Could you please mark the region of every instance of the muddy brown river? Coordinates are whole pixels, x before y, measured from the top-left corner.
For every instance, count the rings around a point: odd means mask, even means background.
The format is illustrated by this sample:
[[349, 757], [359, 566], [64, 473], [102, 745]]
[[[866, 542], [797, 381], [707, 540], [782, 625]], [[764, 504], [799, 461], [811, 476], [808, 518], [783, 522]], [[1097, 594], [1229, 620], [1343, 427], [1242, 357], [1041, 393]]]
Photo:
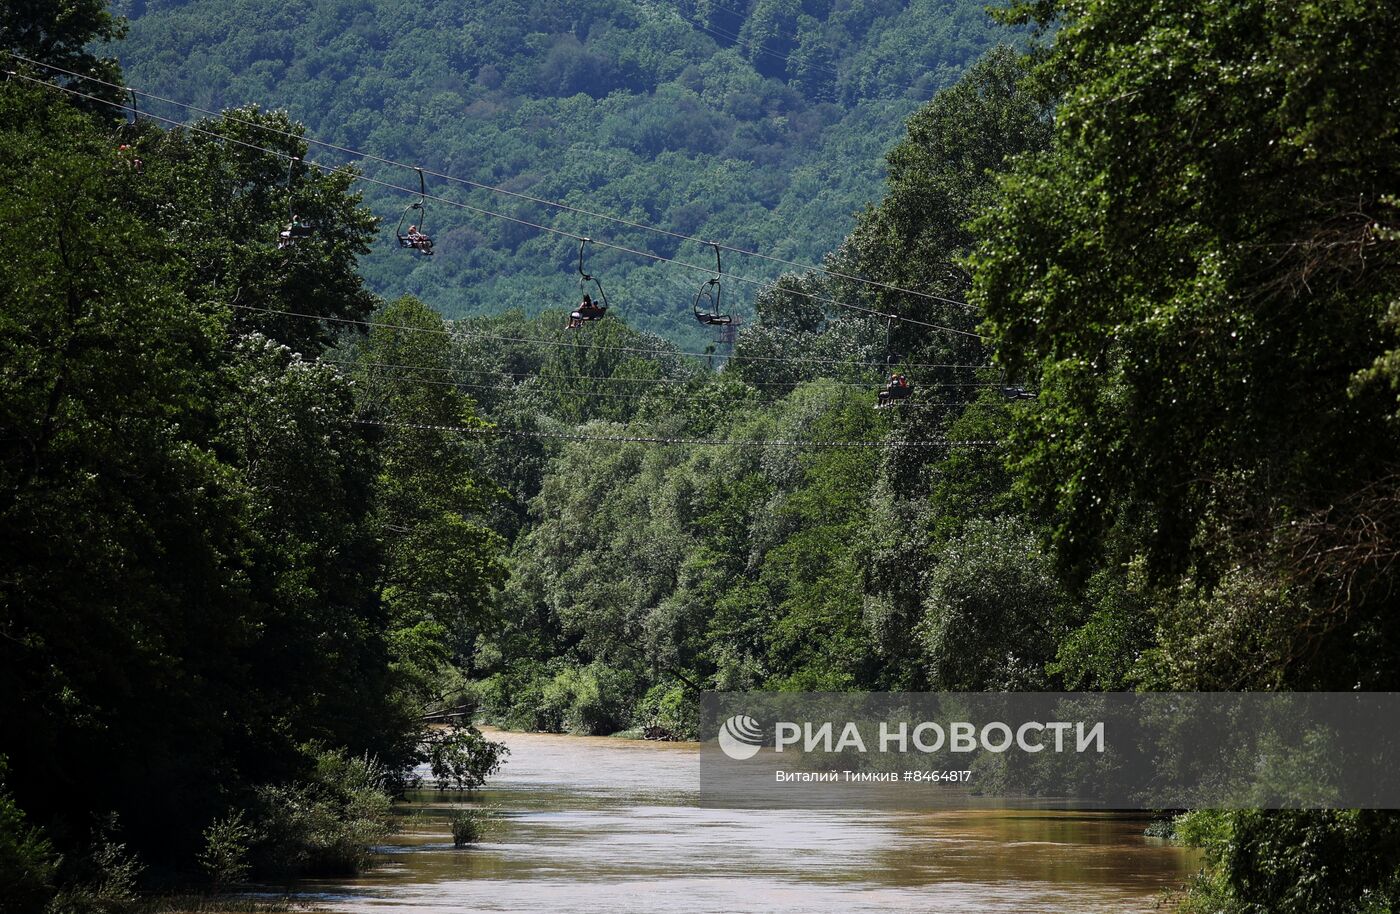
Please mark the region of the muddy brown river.
[[[403, 805], [404, 828], [373, 870], [358, 878], [308, 884], [305, 892], [327, 910], [346, 912], [558, 912], [562, 914], [685, 914], [920, 912], [939, 914], [1120, 912], [1153, 911], [1165, 890], [1181, 885], [1199, 865], [1195, 852], [1141, 836], [1145, 819], [1112, 814], [991, 810], [893, 814], [873, 811], [754, 811], [698, 808], [696, 746], [555, 735], [492, 732], [511, 747], [510, 760], [488, 788], [466, 800], [425, 790]], [[461, 805], [485, 806], [493, 815], [482, 842], [460, 850], [452, 846], [447, 816]]]

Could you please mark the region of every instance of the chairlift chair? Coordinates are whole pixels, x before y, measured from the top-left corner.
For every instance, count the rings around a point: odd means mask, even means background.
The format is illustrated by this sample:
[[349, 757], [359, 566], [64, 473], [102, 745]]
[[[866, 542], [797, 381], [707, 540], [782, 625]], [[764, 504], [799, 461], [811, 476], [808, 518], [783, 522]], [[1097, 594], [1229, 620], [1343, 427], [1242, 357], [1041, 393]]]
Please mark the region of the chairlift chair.
[[[420, 188], [419, 199], [409, 204], [402, 212], [396, 231], [396, 237], [400, 248], [409, 249], [423, 256], [433, 256], [433, 242], [426, 230], [426, 189], [423, 171], [420, 167], [416, 169], [419, 178]], [[409, 213], [416, 211], [418, 215], [405, 233], [404, 224], [408, 219]]]
[[[600, 281], [584, 269], [586, 246], [592, 239], [584, 237], [580, 242], [578, 265], [579, 283], [581, 293], [581, 302], [571, 313], [567, 329], [578, 330], [586, 323], [603, 319], [610, 305], [606, 293]], [[597, 292], [596, 299], [589, 288]]]
[[[722, 313], [722, 269], [719, 244], [712, 242], [707, 242], [713, 248], [716, 259], [716, 266], [714, 275], [703, 283], [695, 295], [693, 302], [694, 315], [700, 324], [708, 326], [726, 326], [734, 323], [734, 315]], [[702, 302], [705, 306], [702, 310]]]
[[293, 192], [292, 185], [296, 164], [301, 161], [298, 157], [290, 157], [286, 188], [288, 200], [288, 222], [285, 228], [279, 232], [277, 245], [279, 250], [283, 250], [293, 247], [299, 241], [314, 236], [315, 232], [314, 226], [300, 217], [294, 210]]

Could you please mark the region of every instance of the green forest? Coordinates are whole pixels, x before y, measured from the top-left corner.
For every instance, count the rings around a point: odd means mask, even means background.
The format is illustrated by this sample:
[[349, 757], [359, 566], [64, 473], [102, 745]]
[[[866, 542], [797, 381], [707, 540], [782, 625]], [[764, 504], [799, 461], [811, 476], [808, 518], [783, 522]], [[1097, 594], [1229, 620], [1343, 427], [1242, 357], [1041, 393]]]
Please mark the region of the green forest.
[[[987, 13], [974, 4], [763, 0], [661, 4], [219, 3], [13, 0], [0, 8], [0, 46], [13, 53], [0, 95], [0, 296], [0, 912], [138, 911], [148, 891], [361, 869], [418, 765], [488, 777], [501, 752], [473, 728], [424, 731], [429, 714], [462, 706], [510, 729], [693, 738], [699, 691], [1396, 691], [1400, 668], [1400, 94], [1400, 9], [1390, 4], [1255, 1], [1023, 0]], [[391, 246], [404, 194], [358, 180], [391, 172], [289, 166], [319, 156], [303, 135], [824, 268], [775, 275], [751, 297], [727, 279], [746, 319], [727, 358], [703, 358], [689, 298], [704, 275], [603, 251], [594, 262], [617, 306], [603, 320], [570, 332], [576, 241], [429, 205], [438, 246], [430, 259]], [[1382, 810], [1196, 812], [1175, 818], [1176, 838], [1203, 848], [1201, 872], [1168, 903], [1185, 914], [1378, 914], [1400, 910], [1400, 814]], [[703, 264], [702, 247], [470, 192], [460, 200]], [[218, 112], [182, 127], [123, 115], [122, 80]], [[914, 379], [914, 396], [890, 409], [872, 408], [891, 368]], [[279, 248], [289, 212], [306, 215], [315, 231]]]
[[[789, 259], [812, 261], [839, 245], [853, 226], [855, 213], [880, 195], [882, 153], [897, 139], [903, 120], [989, 48], [1014, 38], [967, 0], [849, 2], [638, 0], [444, 2], [267, 0], [130, 0], [116, 5], [131, 18], [127, 39], [113, 48], [133, 85], [214, 111], [252, 103], [287, 111], [318, 139], [487, 185]], [[521, 225], [434, 203], [427, 214], [440, 257], [404, 258], [387, 246], [405, 202], [401, 193], [365, 184], [365, 205], [383, 219], [376, 249], [360, 265], [369, 288], [389, 299], [413, 293], [449, 317], [558, 309], [574, 297], [575, 244]], [[601, 272], [632, 326], [694, 344], [706, 338], [687, 312], [694, 283], [662, 264], [614, 251], [598, 251], [590, 272]], [[707, 249], [491, 192], [430, 179], [430, 191], [459, 202], [700, 265], [711, 260]], [[737, 257], [729, 267], [758, 279], [774, 279], [781, 266]], [[411, 174], [371, 161], [364, 173], [400, 185], [417, 182]], [[154, 115], [187, 122], [188, 112], [142, 98]], [[752, 286], [733, 286], [730, 293], [752, 320]], [[354, 158], [329, 152], [316, 157], [337, 165]]]

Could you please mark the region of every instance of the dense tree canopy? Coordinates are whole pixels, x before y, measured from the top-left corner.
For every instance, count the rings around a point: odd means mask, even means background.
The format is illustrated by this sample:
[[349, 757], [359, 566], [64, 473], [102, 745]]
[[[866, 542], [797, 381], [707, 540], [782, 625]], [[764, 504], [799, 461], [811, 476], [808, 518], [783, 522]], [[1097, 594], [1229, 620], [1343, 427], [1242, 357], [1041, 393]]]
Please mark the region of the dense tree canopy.
[[[977, 256], [977, 291], [1012, 365], [1032, 365], [1042, 373], [1044, 405], [1023, 428], [1027, 492], [1054, 517], [1067, 560], [1102, 550], [1115, 531], [1143, 532], [1155, 568], [1178, 572], [1193, 564], [1205, 587], [1245, 555], [1248, 574], [1263, 574], [1343, 520], [1335, 515], [1299, 522], [1336, 504], [1381, 498], [1395, 473], [1394, 394], [1368, 369], [1394, 345], [1387, 318], [1400, 286], [1394, 242], [1385, 236], [1397, 216], [1388, 198], [1400, 177], [1394, 139], [1400, 130], [1400, 107], [1384, 93], [1365, 92], [1361, 85], [1400, 78], [1395, 57], [1382, 50], [1400, 29], [1400, 17], [1388, 6], [1340, 11], [1318, 5], [1226, 4], [1173, 12], [1118, 2], [1071, 8], [1042, 70], [1067, 88], [1052, 152], [1029, 161], [1004, 181], [1000, 205], [978, 225], [985, 236]], [[1296, 636], [1309, 639], [1334, 624], [1325, 595], [1354, 573], [1364, 585], [1375, 571], [1341, 562], [1293, 569]], [[1394, 650], [1387, 620], [1358, 612], [1366, 587], [1353, 594], [1348, 626], [1376, 649]], [[1340, 676], [1329, 684], [1349, 688], [1362, 671], [1284, 649], [1297, 683], [1322, 683], [1307, 672], [1309, 659]], [[1390, 680], [1362, 677], [1362, 687], [1387, 688]], [[1285, 674], [1277, 663], [1265, 663], [1270, 676]], [[1220, 670], [1220, 686], [1239, 671]]]
[[[9, 0], [0, 10], [0, 48], [22, 57], [109, 82], [117, 80], [120, 70], [115, 58], [95, 56], [91, 50], [93, 44], [116, 41], [126, 34], [126, 21], [111, 14], [107, 0]], [[84, 82], [82, 92], [103, 98], [112, 99], [119, 97], [110, 86], [98, 86]], [[5, 69], [12, 69], [20, 62], [7, 60]]]
[[[1131, 681], [1162, 688], [1391, 690], [1399, 657], [1394, 602], [1396, 545], [1395, 310], [1400, 294], [1395, 188], [1400, 182], [1400, 102], [1384, 88], [1400, 80], [1400, 62], [1389, 49], [1400, 36], [1400, 12], [1391, 4], [1230, 2], [1177, 5], [1117, 0], [1021, 3], [1015, 15], [1055, 25], [1036, 74], [1060, 99], [1051, 149], [1022, 160], [1002, 181], [994, 205], [975, 223], [974, 290], [1006, 363], [1040, 375], [1041, 400], [1016, 431], [1021, 490], [1051, 526], [1063, 565], [1094, 604], [1052, 667], [1077, 683]], [[1209, 848], [1211, 867], [1186, 904], [1191, 911], [1390, 911], [1400, 884], [1394, 813], [1218, 815], [1196, 829]], [[1104, 574], [1116, 564], [1130, 572], [1116, 587]]]
[[[287, 206], [285, 159], [220, 144], [205, 133], [144, 130], [120, 150], [109, 125], [39, 88], [12, 83], [0, 92], [0, 209], [10, 229], [0, 267], [2, 373], [0, 382], [0, 667], [0, 756], [7, 757], [5, 811], [12, 800], [64, 850], [63, 882], [79, 878], [95, 814], [115, 813], [119, 837], [149, 862], [188, 868], [210, 822], [251, 802], [255, 788], [309, 775], [307, 745], [372, 754], [390, 777], [402, 777], [420, 756], [418, 720], [448, 660], [466, 649], [500, 579], [497, 542], [477, 519], [485, 510], [477, 468], [456, 449], [373, 431], [381, 405], [335, 362], [315, 358], [341, 332], [318, 316], [363, 316], [373, 303], [352, 267], [373, 220], [347, 192], [346, 176], [294, 175], [290, 190], [318, 218], [319, 236], [285, 252], [274, 244]], [[472, 423], [471, 401], [447, 389], [398, 406], [404, 416]], [[3, 865], [45, 883], [53, 874], [42, 837], [5, 845]], [[399, 522], [431, 529], [447, 556], [403, 550], [389, 528]], [[288, 301], [299, 302], [311, 320], [264, 320]], [[409, 304], [390, 314], [409, 321]], [[390, 343], [371, 338], [371, 355]]]
[[[130, 37], [117, 47], [133, 85], [210, 109], [258, 103], [287, 110], [322, 139], [477, 182], [785, 257], [815, 262], [850, 230], [852, 214], [880, 194], [880, 156], [898, 135], [900, 122], [996, 41], [1006, 39], [977, 2], [936, 0], [814, 3], [754, 1], [647, 4], [631, 0], [454, 2], [450, 0], [290, 0], [147, 0], [129, 3]], [[402, 192], [367, 186], [367, 205], [384, 219], [377, 251], [362, 264], [371, 286], [383, 295], [415, 294], [450, 317], [560, 308], [574, 295], [574, 241], [441, 204], [430, 204], [426, 219], [437, 243], [435, 258], [417, 258], [393, 248], [392, 231], [408, 199]], [[703, 274], [597, 248], [591, 265], [633, 326], [699, 345], [709, 335], [689, 317], [687, 305]], [[710, 252], [697, 245], [430, 178], [429, 191], [510, 216], [702, 265]], [[397, 186], [417, 185], [414, 173], [366, 162], [366, 174]], [[778, 265], [738, 257], [729, 267], [755, 277], [775, 277]], [[185, 121], [189, 112], [151, 102], [153, 112]], [[736, 303], [750, 300], [752, 289], [735, 285], [728, 292]], [[345, 156], [316, 149], [312, 157], [337, 165]]]

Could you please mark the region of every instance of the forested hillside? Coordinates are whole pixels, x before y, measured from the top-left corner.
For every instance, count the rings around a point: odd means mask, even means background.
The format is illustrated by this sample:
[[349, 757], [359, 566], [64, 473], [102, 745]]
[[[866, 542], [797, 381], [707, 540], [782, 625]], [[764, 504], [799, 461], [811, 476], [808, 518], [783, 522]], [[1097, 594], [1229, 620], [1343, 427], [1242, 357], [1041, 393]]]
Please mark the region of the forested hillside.
[[[291, 0], [130, 0], [130, 36], [115, 48], [133, 85], [211, 109], [251, 103], [286, 109], [314, 137], [466, 179], [791, 259], [814, 261], [841, 243], [857, 211], [879, 197], [883, 156], [906, 116], [994, 43], [1009, 38], [988, 19], [979, 0], [817, 0], [736, 0], [723, 4], [691, 0], [552, 2], [425, 0]], [[410, 291], [451, 316], [557, 307], [574, 296], [576, 243], [509, 222], [436, 204], [428, 212], [439, 255], [420, 259], [382, 246], [361, 265], [370, 287], [389, 297]], [[597, 251], [589, 266], [633, 325], [694, 343], [706, 338], [686, 311], [700, 275], [618, 252]], [[705, 247], [439, 181], [429, 191], [505, 214], [694, 263], [713, 262]], [[378, 187], [366, 187], [366, 203], [385, 220], [379, 239], [391, 238], [406, 196]], [[369, 163], [365, 173], [400, 185], [417, 184], [412, 172]], [[758, 278], [777, 275], [769, 263], [735, 257], [726, 267]], [[189, 112], [155, 104], [155, 113], [185, 120]], [[336, 164], [350, 157], [313, 150], [313, 157]], [[752, 288], [734, 286], [734, 300], [751, 299]]]

